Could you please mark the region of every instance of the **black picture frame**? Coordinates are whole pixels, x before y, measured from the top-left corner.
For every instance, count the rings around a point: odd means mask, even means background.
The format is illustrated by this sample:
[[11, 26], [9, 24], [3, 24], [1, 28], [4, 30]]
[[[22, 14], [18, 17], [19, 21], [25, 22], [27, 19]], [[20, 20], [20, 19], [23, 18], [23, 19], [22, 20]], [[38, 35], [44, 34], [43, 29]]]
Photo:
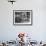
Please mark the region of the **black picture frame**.
[[[24, 26], [26, 25], [27, 26], [27, 25], [32, 25], [33, 24], [33, 11], [32, 10], [13, 10], [13, 25], [17, 25], [17, 26], [20, 26], [23, 25]], [[18, 16], [20, 14], [26, 13], [27, 14], [29, 11], [30, 15], [27, 16], [31, 16], [29, 18], [30, 19], [29, 23], [20, 23], [20, 22], [18, 23], [15, 18], [17, 18], [16, 16]], [[18, 20], [21, 20], [21, 19], [18, 19]], [[22, 17], [23, 15], [21, 15]], [[17, 14], [18, 14], [18, 15]], [[28, 22], [28, 21], [27, 22]], [[17, 22], [17, 23], [16, 22]]]

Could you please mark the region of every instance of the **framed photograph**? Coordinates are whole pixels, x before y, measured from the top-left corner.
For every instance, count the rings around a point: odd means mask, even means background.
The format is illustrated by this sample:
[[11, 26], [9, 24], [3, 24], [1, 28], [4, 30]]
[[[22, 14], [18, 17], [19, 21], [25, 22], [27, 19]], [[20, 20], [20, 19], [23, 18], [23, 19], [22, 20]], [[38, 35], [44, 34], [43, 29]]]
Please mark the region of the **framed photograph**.
[[32, 25], [32, 10], [13, 10], [13, 24], [16, 25]]

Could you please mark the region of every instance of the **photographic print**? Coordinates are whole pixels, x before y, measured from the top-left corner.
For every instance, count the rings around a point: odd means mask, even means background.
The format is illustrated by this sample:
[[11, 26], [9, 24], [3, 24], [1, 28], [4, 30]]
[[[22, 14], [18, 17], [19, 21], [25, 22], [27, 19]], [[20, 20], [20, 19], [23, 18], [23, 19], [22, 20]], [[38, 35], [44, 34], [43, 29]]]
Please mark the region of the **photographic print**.
[[31, 25], [32, 23], [32, 10], [13, 10], [13, 24], [16, 25]]

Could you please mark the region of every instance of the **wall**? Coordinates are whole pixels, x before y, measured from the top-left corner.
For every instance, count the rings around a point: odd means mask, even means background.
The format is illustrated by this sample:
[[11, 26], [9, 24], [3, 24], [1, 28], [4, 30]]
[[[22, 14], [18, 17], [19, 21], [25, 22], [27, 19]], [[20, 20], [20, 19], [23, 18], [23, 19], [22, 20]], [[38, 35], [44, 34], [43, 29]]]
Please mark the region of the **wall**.
[[[46, 40], [46, 0], [17, 0], [16, 3], [15, 2], [13, 6], [10, 2], [9, 2], [6, 0], [0, 0], [0, 40], [12, 40], [10, 39], [14, 40], [15, 40], [15, 39], [17, 36], [18, 32], [26, 32], [31, 34], [31, 38], [34, 40], [41, 41], [39, 40], [44, 40], [42, 41]], [[32, 26], [14, 26], [13, 23], [13, 9], [16, 10], [14, 9], [19, 10], [19, 9], [22, 10], [20, 9], [28, 10], [26, 9], [30, 10], [33, 10], [33, 22]]]

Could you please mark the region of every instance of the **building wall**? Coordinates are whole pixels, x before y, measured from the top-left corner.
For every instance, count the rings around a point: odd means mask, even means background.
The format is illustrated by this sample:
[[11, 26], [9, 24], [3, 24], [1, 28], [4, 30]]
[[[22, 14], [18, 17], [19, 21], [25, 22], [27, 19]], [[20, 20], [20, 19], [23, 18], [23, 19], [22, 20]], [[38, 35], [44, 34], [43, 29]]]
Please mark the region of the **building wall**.
[[[25, 32], [30, 34], [31, 36], [30, 37], [34, 40], [40, 41], [43, 40], [43, 41], [46, 40], [46, 0], [16, 0], [16, 2], [12, 5], [11, 3], [6, 0], [0, 0], [0, 40], [15, 40], [15, 38], [16, 38], [18, 33], [21, 32]], [[32, 19], [33, 23], [32, 26], [14, 26], [13, 23], [13, 10], [32, 10], [33, 12], [33, 21]]]

